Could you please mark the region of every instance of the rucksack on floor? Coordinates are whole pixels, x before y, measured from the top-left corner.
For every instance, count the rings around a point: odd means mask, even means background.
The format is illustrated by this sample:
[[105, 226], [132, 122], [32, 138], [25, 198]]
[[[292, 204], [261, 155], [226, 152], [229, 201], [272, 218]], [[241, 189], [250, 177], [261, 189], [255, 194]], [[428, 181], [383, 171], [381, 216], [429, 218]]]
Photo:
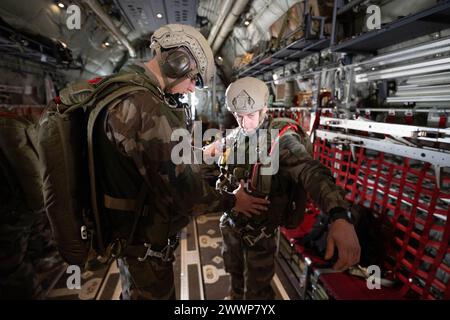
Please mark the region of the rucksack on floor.
[[93, 129], [100, 112], [113, 101], [121, 98], [133, 92], [142, 91], [153, 91], [158, 90], [144, 76], [137, 73], [126, 72], [104, 78], [97, 82], [93, 81], [85, 81], [72, 84], [60, 91], [60, 96], [50, 103], [41, 119], [38, 137], [38, 150], [43, 169], [43, 187], [45, 207], [60, 254], [70, 264], [82, 265], [86, 263], [91, 248], [95, 248], [96, 253], [103, 254], [108, 244], [104, 242], [98, 213], [93, 148]]

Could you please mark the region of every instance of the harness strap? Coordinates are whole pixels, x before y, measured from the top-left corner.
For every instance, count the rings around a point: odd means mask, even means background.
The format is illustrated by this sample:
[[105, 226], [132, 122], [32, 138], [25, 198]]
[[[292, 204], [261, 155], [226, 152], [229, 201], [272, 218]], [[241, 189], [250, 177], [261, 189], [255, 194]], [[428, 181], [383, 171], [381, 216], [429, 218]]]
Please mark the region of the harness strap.
[[115, 207], [110, 209], [122, 210], [127, 211], [134, 211], [134, 219], [131, 232], [130, 233], [127, 240], [121, 239], [117, 239], [111, 243], [107, 249], [108, 258], [116, 258], [122, 256], [126, 252], [127, 248], [133, 241], [138, 222], [141, 216], [146, 215], [148, 208], [145, 204], [146, 198], [148, 194], [148, 189], [145, 181], [141, 186], [138, 194], [136, 199], [127, 199], [115, 198], [105, 195], [105, 207], [106, 205], [106, 199]]
[[111, 196], [105, 194], [104, 197], [104, 204], [105, 208], [112, 209], [112, 210], [129, 211], [133, 211], [136, 206], [136, 202], [135, 199], [128, 199], [111, 197]]
[[[269, 154], [271, 157], [276, 146], [281, 138], [289, 129], [293, 129], [294, 131], [298, 131], [298, 126], [291, 123], [289, 123], [282, 128], [277, 137], [277, 138], [272, 142]], [[250, 176], [251, 185], [255, 190], [258, 177], [258, 169], [260, 165], [260, 162], [258, 162], [253, 165], [251, 177]], [[265, 190], [270, 192], [271, 178], [273, 177], [269, 175], [261, 177], [268, 177], [267, 180], [269, 181], [264, 181], [264, 186], [266, 186]]]

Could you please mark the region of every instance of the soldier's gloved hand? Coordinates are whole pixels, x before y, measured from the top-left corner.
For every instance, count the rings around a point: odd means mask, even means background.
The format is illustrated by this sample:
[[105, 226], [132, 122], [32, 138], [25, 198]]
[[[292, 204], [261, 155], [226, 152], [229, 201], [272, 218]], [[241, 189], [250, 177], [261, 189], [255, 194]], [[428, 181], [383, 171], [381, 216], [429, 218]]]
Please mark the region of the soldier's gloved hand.
[[245, 190], [245, 183], [242, 179], [239, 186], [236, 190], [232, 191], [236, 198], [235, 207], [232, 209], [249, 217], [253, 214], [259, 215], [263, 211], [267, 211], [270, 201], [266, 200], [266, 199], [254, 197], [248, 194]]
[[334, 264], [333, 269], [340, 271], [343, 271], [356, 264], [359, 262], [361, 249], [359, 243], [353, 224], [352, 224], [344, 219], [340, 219], [340, 218], [331, 223], [328, 235], [325, 259], [328, 260], [332, 258], [334, 253], [335, 247], [336, 246], [338, 250], [338, 261]]

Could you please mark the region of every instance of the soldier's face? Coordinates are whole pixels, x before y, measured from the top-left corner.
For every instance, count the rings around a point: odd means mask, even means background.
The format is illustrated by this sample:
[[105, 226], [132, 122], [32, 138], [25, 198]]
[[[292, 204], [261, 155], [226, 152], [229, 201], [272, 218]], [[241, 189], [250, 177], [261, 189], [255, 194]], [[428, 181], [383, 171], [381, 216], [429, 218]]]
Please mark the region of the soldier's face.
[[195, 79], [191, 79], [187, 78], [189, 79], [184, 79], [184, 80], [173, 87], [168, 91], [173, 94], [179, 93], [177, 94], [186, 94], [190, 92], [192, 92], [191, 93], [195, 91], [195, 87], [196, 81]]
[[256, 112], [248, 113], [234, 113], [234, 115], [240, 127], [244, 129], [244, 130], [247, 134], [251, 134], [255, 132], [259, 125], [260, 119], [260, 111], [254, 111]]

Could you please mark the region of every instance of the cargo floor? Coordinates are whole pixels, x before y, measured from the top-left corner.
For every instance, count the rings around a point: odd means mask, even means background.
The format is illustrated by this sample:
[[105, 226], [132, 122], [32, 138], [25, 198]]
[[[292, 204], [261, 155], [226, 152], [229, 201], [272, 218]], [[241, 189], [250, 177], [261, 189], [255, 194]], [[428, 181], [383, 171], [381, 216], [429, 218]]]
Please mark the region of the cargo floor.
[[[229, 275], [225, 272], [221, 252], [222, 241], [219, 228], [219, 214], [209, 214], [193, 218], [187, 227], [183, 229], [179, 247], [175, 253], [174, 272], [177, 298], [181, 300], [222, 300], [228, 295]], [[82, 273], [81, 289], [67, 289], [68, 273], [61, 273], [58, 280], [55, 280], [55, 284], [48, 294], [46, 299], [89, 300], [119, 300], [121, 288], [119, 274], [115, 261], [109, 265], [100, 264], [93, 270]], [[292, 279], [283, 272], [277, 258], [276, 265], [276, 274], [272, 281], [272, 285], [276, 293], [276, 300], [298, 299], [298, 295], [292, 286]]]

